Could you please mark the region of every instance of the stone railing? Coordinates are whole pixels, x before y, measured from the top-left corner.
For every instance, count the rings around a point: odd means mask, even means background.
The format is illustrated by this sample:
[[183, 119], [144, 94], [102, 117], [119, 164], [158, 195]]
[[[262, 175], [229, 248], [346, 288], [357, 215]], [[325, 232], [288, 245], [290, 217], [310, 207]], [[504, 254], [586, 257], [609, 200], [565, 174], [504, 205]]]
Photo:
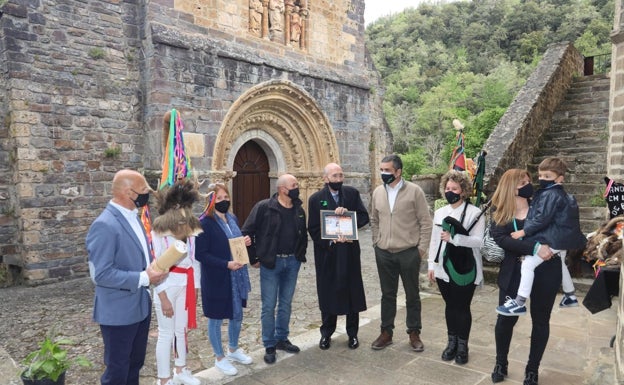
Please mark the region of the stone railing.
[[499, 179], [506, 170], [512, 168], [527, 168], [539, 143], [541, 135], [550, 125], [554, 111], [564, 98], [573, 78], [583, 74], [583, 56], [569, 43], [558, 43], [548, 48], [538, 66], [529, 78], [495, 128], [484, 145], [484, 150], [487, 151], [485, 182], [485, 191], [489, 196], [494, 190]]

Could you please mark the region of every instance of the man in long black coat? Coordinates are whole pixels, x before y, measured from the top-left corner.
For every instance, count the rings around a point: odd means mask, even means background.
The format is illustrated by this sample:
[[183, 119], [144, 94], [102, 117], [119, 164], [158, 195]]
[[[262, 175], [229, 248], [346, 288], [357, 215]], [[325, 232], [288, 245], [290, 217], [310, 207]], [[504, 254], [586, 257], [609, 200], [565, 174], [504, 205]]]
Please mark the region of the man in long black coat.
[[321, 336], [319, 347], [323, 350], [329, 349], [332, 335], [336, 329], [337, 315], [346, 315], [346, 328], [349, 348], [355, 349], [360, 345], [357, 336], [359, 325], [359, 312], [366, 310], [366, 301], [361, 272], [360, 249], [359, 242], [355, 240], [351, 241], [341, 237], [335, 240], [321, 239], [321, 210], [330, 210], [341, 216], [346, 210], [356, 212], [357, 227], [360, 228], [369, 223], [369, 217], [358, 190], [349, 186], [343, 186], [344, 175], [341, 167], [335, 163], [330, 163], [324, 169], [324, 188], [310, 196], [308, 203], [308, 230], [314, 243], [314, 250], [318, 299], [322, 320], [322, 324], [320, 328]]

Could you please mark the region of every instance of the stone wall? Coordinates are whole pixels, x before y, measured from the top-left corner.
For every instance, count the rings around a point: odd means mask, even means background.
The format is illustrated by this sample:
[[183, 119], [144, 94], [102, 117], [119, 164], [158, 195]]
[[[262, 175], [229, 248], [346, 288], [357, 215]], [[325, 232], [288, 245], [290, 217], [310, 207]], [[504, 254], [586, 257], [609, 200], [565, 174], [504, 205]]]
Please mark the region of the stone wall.
[[565, 96], [568, 88], [574, 77], [583, 74], [583, 59], [579, 52], [569, 43], [562, 43], [549, 46], [537, 68], [531, 75], [497, 125], [484, 145], [484, 149], [487, 153], [486, 160], [486, 178], [484, 190], [489, 196], [494, 191], [497, 181], [508, 168], [527, 168], [539, 143], [541, 135], [548, 127], [552, 120], [552, 115]]
[[3, 134], [8, 129], [8, 139], [3, 135], [3, 150], [8, 148], [8, 166], [11, 171], [1, 185], [4, 192], [8, 191], [13, 223], [1, 229], [2, 237], [15, 232], [15, 245], [5, 244], [1, 247], [15, 248], [16, 254], [2, 254], [8, 263], [21, 265], [26, 280], [43, 281], [86, 273], [84, 237], [89, 225], [108, 200], [108, 187], [114, 171], [122, 167], [142, 168], [141, 94], [139, 84], [140, 74], [137, 59], [139, 47], [137, 6], [128, 2], [108, 1], [66, 2], [62, 3], [18, 0], [5, 4], [0, 21], [6, 79], [2, 97], [5, 101]]
[[8, 70], [8, 64], [6, 58], [6, 48], [4, 36], [4, 31], [0, 29], [0, 83], [2, 87], [0, 91], [0, 124], [0, 266], [5, 266], [0, 269], [0, 280], [11, 281], [8, 265], [16, 265], [20, 263], [20, 254], [17, 229], [17, 222], [15, 212], [16, 207], [13, 176], [14, 170], [15, 144], [9, 132], [10, 120], [8, 113], [9, 105], [8, 91], [9, 87]]
[[[610, 177], [619, 180], [624, 179], [624, 79], [624, 5], [622, 0], [616, 0], [614, 27], [611, 36], [612, 41], [611, 92], [609, 111], [610, 111], [609, 126], [608, 167], [607, 172]], [[624, 274], [620, 274], [620, 294], [617, 300], [618, 318], [616, 331], [615, 352], [616, 369], [615, 374], [615, 383], [624, 383]]]
[[[349, 183], [361, 189], [366, 201], [371, 189], [371, 168], [388, 149], [391, 138], [382, 117], [380, 81], [364, 49], [364, 0], [310, 1], [284, 1], [289, 12], [305, 8], [306, 25], [305, 44], [295, 44], [269, 36], [257, 36], [250, 29], [250, 0], [71, 0], [53, 3], [40, 0], [9, 0], [0, 19], [0, 54], [2, 58], [0, 109], [5, 123], [0, 127], [0, 264], [18, 265], [28, 283], [40, 283], [87, 274], [84, 238], [89, 226], [110, 198], [110, 182], [114, 173], [121, 168], [139, 169], [153, 182], [160, 173], [162, 130], [162, 116], [173, 107], [180, 111], [185, 125], [185, 139], [193, 150], [192, 163], [197, 174], [203, 177], [231, 177], [231, 152], [222, 159], [214, 158], [214, 146], [227, 136], [226, 123], [255, 87], [280, 88], [275, 101], [291, 108], [281, 138], [271, 138], [272, 131], [244, 132], [252, 139], [274, 141], [279, 150], [274, 155], [273, 179], [281, 172], [294, 170], [310, 194], [319, 186], [322, 168], [328, 160], [343, 162]], [[241, 112], [243, 118], [252, 119], [253, 108]], [[290, 139], [298, 148], [287, 147]]]

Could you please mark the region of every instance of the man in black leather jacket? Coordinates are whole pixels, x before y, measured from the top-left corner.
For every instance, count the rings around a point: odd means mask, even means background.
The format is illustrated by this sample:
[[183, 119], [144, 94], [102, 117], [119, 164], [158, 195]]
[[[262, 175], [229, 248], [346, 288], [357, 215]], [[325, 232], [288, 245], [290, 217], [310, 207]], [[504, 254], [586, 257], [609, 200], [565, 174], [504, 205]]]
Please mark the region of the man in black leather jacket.
[[307, 237], [306, 218], [299, 195], [298, 181], [293, 175], [285, 174], [277, 179], [277, 193], [270, 198], [257, 203], [246, 220], [242, 229], [242, 234], [251, 236], [252, 244], [248, 249], [251, 264], [255, 267], [260, 267], [260, 283], [262, 307], [261, 316], [263, 344], [266, 350], [264, 360], [268, 365], [276, 362], [276, 348], [291, 353], [298, 353], [300, 349], [288, 340], [292, 300], [301, 263], [306, 262]]

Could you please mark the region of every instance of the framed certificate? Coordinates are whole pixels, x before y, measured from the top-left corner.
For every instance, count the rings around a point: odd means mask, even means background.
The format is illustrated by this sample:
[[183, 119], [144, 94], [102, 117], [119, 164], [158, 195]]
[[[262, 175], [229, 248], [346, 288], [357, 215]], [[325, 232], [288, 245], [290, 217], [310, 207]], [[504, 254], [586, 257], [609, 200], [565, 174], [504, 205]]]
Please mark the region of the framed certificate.
[[339, 215], [331, 210], [320, 210], [321, 222], [321, 239], [337, 239], [342, 236], [349, 240], [357, 240], [358, 238], [357, 223], [356, 212], [352, 211], [346, 211], [343, 215]]
[[240, 236], [242, 237], [230, 238], [229, 242], [232, 255], [233, 261], [238, 262], [242, 264], [249, 264], [249, 259], [247, 251], [247, 248], [245, 244], [244, 237]]

